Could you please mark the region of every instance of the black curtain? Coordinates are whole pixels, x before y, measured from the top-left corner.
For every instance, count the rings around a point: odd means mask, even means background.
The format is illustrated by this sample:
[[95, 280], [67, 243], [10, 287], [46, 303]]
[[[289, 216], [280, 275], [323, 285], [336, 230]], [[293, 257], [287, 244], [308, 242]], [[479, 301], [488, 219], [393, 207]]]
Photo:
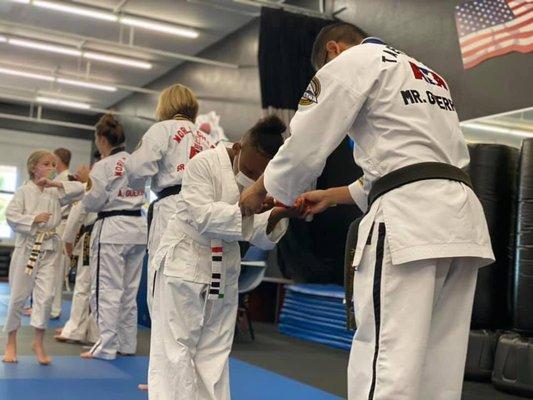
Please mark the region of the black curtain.
[[332, 21], [307, 17], [286, 12], [280, 9], [262, 8], [261, 13], [258, 59], [262, 99], [262, 105], [264, 109], [268, 108], [296, 110], [300, 98], [314, 74], [310, 59], [313, 42], [320, 29]]
[[[310, 59], [314, 39], [321, 29], [332, 21], [292, 14], [282, 10], [263, 8], [261, 14], [259, 49], [259, 67], [263, 108], [283, 118], [289, 116], [297, 109], [299, 100], [314, 74]], [[315, 217], [313, 221], [308, 223], [300, 220], [291, 220], [288, 231], [278, 246], [278, 264], [283, 275], [299, 282], [328, 283], [342, 283], [344, 271], [344, 247], [349, 224], [362, 213], [356, 206], [337, 206]], [[317, 189], [348, 185], [358, 179], [363, 174], [353, 160], [352, 149], [349, 142], [346, 138], [330, 156], [317, 182]]]

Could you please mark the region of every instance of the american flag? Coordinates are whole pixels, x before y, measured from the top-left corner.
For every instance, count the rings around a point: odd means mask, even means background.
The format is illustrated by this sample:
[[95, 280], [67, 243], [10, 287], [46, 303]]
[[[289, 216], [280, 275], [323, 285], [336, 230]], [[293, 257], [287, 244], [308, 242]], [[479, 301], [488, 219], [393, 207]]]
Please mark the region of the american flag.
[[464, 68], [469, 69], [488, 59], [514, 51], [525, 53], [533, 51], [533, 0], [477, 0], [461, 3], [455, 7], [455, 16]]

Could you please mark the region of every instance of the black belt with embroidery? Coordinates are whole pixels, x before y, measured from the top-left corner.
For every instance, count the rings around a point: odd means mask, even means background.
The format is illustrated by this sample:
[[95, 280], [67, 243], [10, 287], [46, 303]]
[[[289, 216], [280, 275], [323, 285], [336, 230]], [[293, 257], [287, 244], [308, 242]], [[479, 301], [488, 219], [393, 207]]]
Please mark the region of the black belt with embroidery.
[[[460, 182], [472, 188], [472, 184], [469, 175], [459, 168], [445, 163], [429, 162], [415, 164], [401, 168], [390, 173], [377, 180], [373, 185], [369, 193], [368, 200], [368, 211], [378, 198], [391, 191], [407, 184], [419, 181], [433, 179], [442, 179]], [[353, 297], [353, 289], [354, 269], [352, 264], [357, 244], [359, 226], [364, 216], [353, 221], [348, 232], [345, 250], [345, 298], [347, 325], [347, 329], [352, 330], [356, 330], [355, 321]]]

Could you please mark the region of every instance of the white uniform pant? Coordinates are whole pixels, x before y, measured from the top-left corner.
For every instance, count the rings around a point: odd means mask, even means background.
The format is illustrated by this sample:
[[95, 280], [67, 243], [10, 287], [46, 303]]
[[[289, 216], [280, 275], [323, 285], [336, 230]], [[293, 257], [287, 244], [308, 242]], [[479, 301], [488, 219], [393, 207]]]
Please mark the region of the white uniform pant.
[[[53, 318], [59, 317], [61, 313], [62, 307], [63, 291], [63, 287], [65, 279], [65, 274], [68, 269], [69, 265], [69, 257], [65, 253], [64, 242], [60, 240], [60, 248], [55, 269], [56, 274], [55, 277], [55, 293], [52, 305], [51, 314]], [[64, 231], [66, 225], [66, 221], [63, 221], [56, 229], [57, 234], [61, 237]]]
[[57, 263], [58, 251], [42, 251], [31, 275], [26, 274], [25, 272], [31, 249], [21, 247], [17, 247], [13, 252], [10, 269], [10, 296], [7, 315], [4, 328], [4, 332], [11, 332], [20, 328], [23, 308], [26, 301], [33, 292], [33, 307], [31, 317], [31, 325], [36, 328], [42, 329], [46, 329], [50, 315], [51, 307], [54, 295], [55, 267]]
[[83, 257], [80, 255], [78, 262], [73, 296], [70, 317], [62, 331], [61, 336], [72, 340], [91, 343], [95, 343], [98, 339], [99, 335], [98, 329], [95, 318], [90, 309], [91, 283], [91, 266], [83, 265]]
[[99, 243], [95, 241], [91, 254], [92, 275], [91, 298], [91, 308], [94, 312], [100, 334], [99, 338], [91, 350], [93, 357], [111, 360], [115, 358], [117, 352], [125, 354], [135, 354], [137, 344], [137, 307], [136, 298], [140, 282], [142, 263], [145, 252], [145, 245], [133, 244], [115, 244]]
[[370, 242], [366, 245], [361, 262], [354, 276], [354, 299], [357, 328], [352, 345], [348, 370], [348, 400], [460, 400], [461, 394], [472, 308], [478, 270], [476, 258], [447, 258], [423, 260], [399, 265], [392, 265], [385, 233], [385, 224], [376, 222]]
[[185, 281], [181, 279], [167, 276], [159, 270], [156, 283], [153, 312], [149, 373], [149, 400], [230, 400], [229, 371], [229, 356], [233, 340], [238, 302], [237, 284], [227, 285], [224, 299], [204, 302], [209, 285]]

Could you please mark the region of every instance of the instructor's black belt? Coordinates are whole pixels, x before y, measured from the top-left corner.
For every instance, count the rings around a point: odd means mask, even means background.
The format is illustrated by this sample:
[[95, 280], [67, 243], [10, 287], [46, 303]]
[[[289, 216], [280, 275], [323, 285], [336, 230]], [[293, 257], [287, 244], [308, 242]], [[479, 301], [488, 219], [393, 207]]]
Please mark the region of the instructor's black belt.
[[[368, 211], [378, 198], [391, 191], [407, 184], [419, 181], [434, 179], [442, 179], [460, 182], [472, 188], [472, 184], [470, 178], [466, 172], [456, 167], [449, 164], [434, 162], [425, 162], [411, 165], [394, 171], [382, 177], [375, 181], [369, 193], [368, 200]], [[353, 289], [354, 269], [352, 264], [357, 244], [358, 234], [358, 230], [360, 223], [364, 217], [364, 215], [352, 222], [348, 231], [345, 254], [345, 301], [346, 307], [347, 329], [351, 330], [355, 329], [354, 307], [353, 300]]]
[[141, 210], [137, 210], [120, 210], [102, 211], [97, 214], [97, 220], [101, 220], [109, 217], [118, 216], [134, 216], [138, 217], [142, 216]]
[[148, 209], [147, 218], [148, 230], [148, 234], [150, 231], [150, 227], [152, 222], [153, 216], [153, 210], [155, 203], [165, 198], [170, 196], [180, 194], [182, 186], [179, 184], [171, 186], [167, 187], [156, 193], [157, 199], [151, 203]]

